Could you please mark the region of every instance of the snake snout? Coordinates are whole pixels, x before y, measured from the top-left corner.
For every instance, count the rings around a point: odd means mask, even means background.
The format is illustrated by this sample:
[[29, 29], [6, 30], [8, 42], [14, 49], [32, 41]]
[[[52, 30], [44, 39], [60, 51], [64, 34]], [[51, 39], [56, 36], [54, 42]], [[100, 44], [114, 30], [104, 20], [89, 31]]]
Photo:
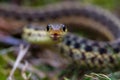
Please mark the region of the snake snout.
[[60, 34], [56, 33], [52, 34], [53, 41], [54, 40], [58, 40], [60, 38]]
[[53, 36], [56, 37], [60, 34], [54, 33]]

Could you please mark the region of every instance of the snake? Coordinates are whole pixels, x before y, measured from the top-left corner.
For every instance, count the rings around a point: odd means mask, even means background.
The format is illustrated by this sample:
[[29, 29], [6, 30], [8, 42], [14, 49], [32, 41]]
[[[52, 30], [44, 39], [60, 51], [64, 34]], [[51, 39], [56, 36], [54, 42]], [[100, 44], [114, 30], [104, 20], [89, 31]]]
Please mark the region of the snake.
[[[15, 23], [15, 27], [9, 27], [9, 29], [0, 28], [2, 29], [0, 30], [9, 34], [7, 35], [11, 35], [15, 34], [21, 30], [22, 30], [21, 28], [23, 28], [23, 36], [24, 39], [29, 42], [38, 44], [47, 43], [51, 41], [50, 43], [54, 44], [54, 42], [59, 41], [58, 46], [61, 53], [61, 54], [66, 56], [72, 61], [80, 65], [88, 68], [91, 67], [103, 68], [104, 67], [112, 67], [119, 66], [120, 62], [120, 22], [118, 18], [115, 15], [108, 11], [98, 7], [90, 5], [86, 5], [81, 3], [77, 1], [66, 1], [64, 2], [56, 3], [51, 5], [51, 4], [46, 5], [39, 8], [40, 7], [32, 8], [34, 7], [21, 6], [6, 4], [0, 4], [0, 16], [4, 19], [9, 22], [13, 22]], [[105, 36], [109, 41], [102, 41], [92, 40], [87, 38], [81, 37], [79, 35], [72, 32], [69, 33], [63, 26], [65, 26], [68, 25], [68, 31], [75, 28], [75, 25], [80, 26], [76, 28], [79, 29], [82, 25], [86, 28], [92, 29], [95, 30]], [[37, 27], [40, 27], [35, 25], [31, 27], [23, 27], [27, 24], [38, 24], [45, 27], [42, 29]], [[38, 37], [44, 37], [45, 40], [41, 40], [43, 39]], [[49, 33], [54, 33], [54, 35], [50, 36], [52, 35]], [[58, 33], [60, 37], [58, 39]], [[15, 43], [11, 42], [11, 43], [15, 44], [19, 43]], [[62, 40], [58, 40], [61, 39], [62, 37]], [[12, 41], [14, 40], [13, 38]]]

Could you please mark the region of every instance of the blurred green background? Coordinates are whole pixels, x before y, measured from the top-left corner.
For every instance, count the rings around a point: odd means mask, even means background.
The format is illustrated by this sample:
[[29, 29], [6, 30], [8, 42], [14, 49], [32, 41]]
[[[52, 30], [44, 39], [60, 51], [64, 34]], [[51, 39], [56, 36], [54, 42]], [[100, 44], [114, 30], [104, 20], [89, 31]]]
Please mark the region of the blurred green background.
[[[120, 0], [76, 0], [77, 1], [79, 1], [87, 4], [91, 4], [98, 5], [104, 8], [106, 8], [111, 10], [119, 8], [120, 2]], [[14, 3], [25, 5], [32, 6], [39, 6], [52, 3], [63, 1], [69, 1], [67, 0], [0, 0], [0, 2]], [[71, 0], [71, 1], [75, 1], [75, 0]]]

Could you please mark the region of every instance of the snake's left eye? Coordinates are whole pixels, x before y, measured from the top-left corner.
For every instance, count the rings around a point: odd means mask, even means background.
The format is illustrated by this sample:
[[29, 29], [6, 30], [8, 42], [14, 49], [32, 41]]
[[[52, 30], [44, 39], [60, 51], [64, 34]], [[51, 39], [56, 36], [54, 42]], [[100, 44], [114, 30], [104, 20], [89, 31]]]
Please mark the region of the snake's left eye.
[[46, 29], [48, 30], [46, 31], [49, 31], [51, 27], [50, 25], [47, 25]]
[[62, 25], [62, 28], [64, 32], [68, 29], [67, 28], [65, 25]]

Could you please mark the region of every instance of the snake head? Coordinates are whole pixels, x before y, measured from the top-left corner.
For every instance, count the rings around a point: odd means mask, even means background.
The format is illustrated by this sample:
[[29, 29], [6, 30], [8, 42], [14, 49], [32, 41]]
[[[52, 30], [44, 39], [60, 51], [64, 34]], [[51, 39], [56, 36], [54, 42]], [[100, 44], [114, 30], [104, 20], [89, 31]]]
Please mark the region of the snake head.
[[51, 38], [56, 41], [59, 40], [60, 40], [64, 37], [67, 32], [67, 27], [63, 24], [48, 24], [46, 28], [47, 31], [50, 37]]

